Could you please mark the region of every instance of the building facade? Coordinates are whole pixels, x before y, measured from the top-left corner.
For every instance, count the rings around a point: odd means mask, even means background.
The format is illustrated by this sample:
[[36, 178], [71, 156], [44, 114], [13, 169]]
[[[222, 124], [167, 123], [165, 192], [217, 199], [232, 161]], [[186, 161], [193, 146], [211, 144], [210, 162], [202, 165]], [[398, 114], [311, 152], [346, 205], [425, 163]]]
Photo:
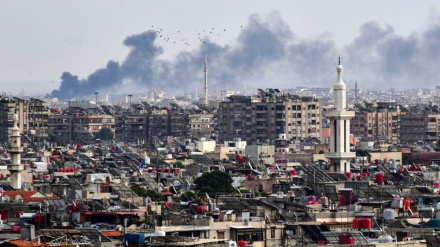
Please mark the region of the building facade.
[[211, 135], [214, 130], [214, 114], [189, 114], [188, 119], [189, 117], [189, 136], [200, 138], [204, 138], [203, 137], [207, 138]]
[[5, 143], [9, 141], [9, 137], [13, 123], [13, 118], [14, 114], [17, 114], [18, 120], [18, 126], [21, 134], [26, 135], [29, 139], [33, 139], [33, 141], [42, 141], [48, 137], [47, 126], [48, 118], [49, 114], [49, 110], [46, 103], [40, 100], [31, 98], [30, 100], [22, 99], [14, 97], [14, 98], [3, 96], [0, 99], [0, 141]]
[[416, 114], [408, 114], [402, 116], [401, 131], [401, 144], [409, 144], [418, 143], [422, 142], [427, 143], [437, 142], [439, 139], [438, 134], [440, 127], [440, 113], [420, 113]]
[[48, 121], [48, 135], [52, 141], [57, 142], [61, 144], [65, 144], [70, 143], [71, 140], [79, 139], [82, 140], [88, 140], [93, 139], [95, 135], [99, 132], [101, 128], [108, 128], [115, 132], [115, 120], [113, 116], [109, 115], [85, 115], [81, 113], [77, 112], [73, 114], [54, 114], [49, 116]]
[[351, 125], [352, 134], [365, 140], [380, 141], [385, 141], [391, 144], [396, 144], [401, 143], [400, 136], [401, 122], [402, 124], [401, 116], [405, 114], [395, 102], [377, 102], [376, 105], [365, 103], [359, 103], [355, 104], [355, 108], [356, 116], [351, 120]]
[[320, 101], [311, 97], [300, 97], [295, 95], [285, 94], [276, 89], [268, 89], [264, 91], [260, 89], [258, 95], [254, 96], [231, 96], [227, 98], [228, 100], [220, 102], [218, 114], [218, 120], [219, 140], [224, 141], [232, 140], [235, 138], [240, 138], [250, 144], [259, 144], [268, 143], [277, 138], [283, 130], [286, 134], [286, 139], [291, 140], [301, 140], [313, 137], [321, 139], [321, 134], [322, 110]]
[[50, 139], [64, 145], [68, 143], [72, 140], [73, 140], [73, 115], [61, 114], [54, 114], [49, 117], [48, 122], [48, 134]]

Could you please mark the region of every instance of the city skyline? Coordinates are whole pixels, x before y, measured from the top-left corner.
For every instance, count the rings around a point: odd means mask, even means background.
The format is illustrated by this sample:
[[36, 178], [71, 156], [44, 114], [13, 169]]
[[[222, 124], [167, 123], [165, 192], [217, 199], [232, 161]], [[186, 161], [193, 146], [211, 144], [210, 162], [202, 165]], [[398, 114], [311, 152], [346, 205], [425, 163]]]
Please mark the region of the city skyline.
[[[60, 85], [62, 74], [66, 85], [58, 95], [68, 97], [98, 90], [121, 90], [134, 91], [154, 89], [181, 89], [185, 87], [203, 88], [203, 60], [206, 55], [210, 64], [209, 85], [214, 91], [222, 88], [241, 90], [246, 86], [250, 92], [270, 81], [276, 88], [290, 88], [298, 86], [329, 87], [333, 82], [332, 78], [338, 55], [342, 55], [342, 64], [346, 69], [344, 73], [348, 88], [353, 88], [354, 81], [358, 81], [359, 87], [371, 89], [397, 87], [411, 88], [422, 83], [427, 88], [435, 88], [436, 54], [435, 42], [439, 37], [439, 6], [426, 1], [417, 3], [394, 1], [378, 4], [342, 1], [337, 6], [333, 3], [318, 2], [319, 8], [314, 5], [295, 1], [283, 1], [275, 3], [260, 1], [219, 4], [215, 2], [199, 3], [192, 1], [181, 7], [154, 2], [129, 1], [123, 4], [117, 1], [88, 3], [84, 5], [77, 3], [60, 4], [55, 1], [43, 1], [44, 5], [18, 4], [12, 1], [5, 1], [2, 29], [11, 34], [2, 41], [0, 75], [0, 81], [3, 91], [40, 90], [47, 88], [47, 94]], [[394, 13], [393, 7], [399, 2], [399, 13]], [[73, 16], [64, 16], [68, 8]], [[19, 12], [27, 14], [20, 17]]]

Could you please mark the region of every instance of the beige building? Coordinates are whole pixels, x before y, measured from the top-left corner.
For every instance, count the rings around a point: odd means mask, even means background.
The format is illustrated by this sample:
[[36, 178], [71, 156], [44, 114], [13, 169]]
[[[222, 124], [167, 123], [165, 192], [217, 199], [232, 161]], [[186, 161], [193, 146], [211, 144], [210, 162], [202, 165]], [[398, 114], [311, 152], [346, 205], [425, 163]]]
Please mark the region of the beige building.
[[321, 126], [322, 116], [321, 102], [311, 97], [300, 97], [295, 95], [285, 94], [276, 89], [268, 89], [264, 91], [260, 89], [258, 95], [249, 97], [247, 96], [230, 96], [227, 101], [222, 101], [219, 106], [218, 118], [219, 126], [219, 137], [221, 141], [233, 140], [235, 138], [240, 138], [250, 144], [257, 144], [268, 143], [277, 138], [282, 131], [285, 131], [286, 139], [293, 140], [293, 139], [300, 140], [312, 137], [321, 138], [322, 134]]
[[351, 129], [353, 134], [358, 137], [361, 137], [375, 141], [378, 140], [386, 140], [390, 143], [395, 144], [401, 143], [400, 137], [401, 117], [404, 114], [395, 102], [378, 102], [375, 108], [371, 103], [370, 105], [366, 104], [366, 105], [357, 104], [355, 117], [351, 120]]
[[0, 140], [6, 143], [9, 139], [10, 130], [12, 127], [12, 119], [14, 114], [17, 114], [18, 118], [20, 133], [26, 135], [34, 141], [41, 141], [48, 137], [47, 128], [47, 123], [49, 114], [49, 110], [46, 102], [32, 98], [28, 100], [17, 98], [10, 98], [4, 96], [0, 98]]
[[41, 142], [46, 139], [47, 139], [48, 135], [48, 125], [49, 111], [47, 103], [41, 100], [32, 98], [28, 102], [28, 127], [27, 133], [36, 141]]
[[80, 116], [82, 115], [77, 115], [73, 117], [73, 130], [74, 137], [88, 137], [93, 136], [98, 133], [101, 128], [110, 128], [114, 133], [114, 126], [115, 124], [114, 117], [109, 115], [98, 115], [96, 116], [92, 115], [88, 115]]
[[427, 143], [438, 142], [438, 131], [440, 128], [440, 114], [426, 113], [420, 114], [409, 114], [402, 116], [401, 137], [401, 143], [405, 144], [407, 143], [409, 144], [421, 142]]
[[59, 114], [57, 115], [51, 115], [48, 120], [48, 135], [54, 140], [58, 141], [62, 143], [67, 143], [72, 140], [78, 137], [82, 137], [89, 138], [94, 136], [102, 128], [110, 128], [114, 133], [115, 129], [115, 121], [113, 116], [107, 115], [78, 115], [80, 114], [72, 115], [63, 115]]
[[199, 137], [203, 137], [208, 138], [213, 131], [214, 129], [214, 115], [212, 114], [190, 114], [189, 117], [189, 134], [190, 136]]
[[[211, 216], [197, 215], [197, 218], [187, 218], [187, 216], [182, 216], [174, 217], [169, 223], [165, 221], [166, 226], [156, 227], [156, 230], [165, 232], [167, 236], [172, 233], [178, 232], [180, 236], [193, 236], [193, 242], [187, 241], [186, 246], [200, 246], [204, 244], [212, 244], [216, 242], [223, 243], [226, 241], [234, 241], [236, 243], [244, 239], [250, 245], [255, 247], [276, 246], [283, 246], [285, 225], [269, 220], [274, 217], [272, 210], [266, 210], [266, 217], [264, 213], [259, 216], [250, 216], [250, 213], [245, 211], [240, 213], [233, 210], [227, 210], [221, 212], [215, 213]], [[168, 246], [183, 246], [179, 243], [171, 244]], [[263, 212], [263, 209], [258, 209]]]
[[275, 146], [271, 145], [247, 145], [245, 149], [245, 155], [260, 162], [260, 165], [267, 164], [274, 164], [275, 160]]

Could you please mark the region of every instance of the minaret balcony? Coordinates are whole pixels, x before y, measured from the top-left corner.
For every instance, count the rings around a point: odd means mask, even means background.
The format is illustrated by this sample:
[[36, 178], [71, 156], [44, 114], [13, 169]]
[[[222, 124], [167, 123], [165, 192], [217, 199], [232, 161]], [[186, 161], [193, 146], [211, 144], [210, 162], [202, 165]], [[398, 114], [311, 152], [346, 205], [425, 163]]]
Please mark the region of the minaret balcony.
[[332, 110], [325, 112], [325, 116], [328, 117], [344, 120], [347, 120], [353, 118], [355, 115], [355, 111], [341, 111]]
[[8, 166], [7, 164], [7, 169], [11, 172], [20, 172], [24, 170], [24, 169], [23, 165], [19, 164], [9, 164]]
[[325, 153], [325, 157], [331, 159], [331, 158], [336, 159], [350, 159], [356, 157], [356, 153], [354, 152], [328, 152], [330, 153]]
[[8, 152], [15, 152], [13, 153], [21, 152], [19, 153], [23, 152], [23, 151], [22, 147], [10, 147], [12, 146], [8, 147]]

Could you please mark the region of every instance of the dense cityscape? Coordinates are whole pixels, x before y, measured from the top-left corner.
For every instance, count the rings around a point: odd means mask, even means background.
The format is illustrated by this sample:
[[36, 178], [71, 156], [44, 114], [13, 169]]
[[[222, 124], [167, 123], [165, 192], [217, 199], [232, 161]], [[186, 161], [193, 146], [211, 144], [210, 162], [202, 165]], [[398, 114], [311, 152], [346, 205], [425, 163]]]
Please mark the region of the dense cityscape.
[[3, 94], [0, 101], [0, 131], [1, 149], [0, 180], [2, 189], [0, 207], [1, 216], [0, 233], [6, 246], [123, 246], [303, 246], [360, 244], [364, 246], [388, 246], [392, 244], [408, 246], [430, 246], [437, 241], [440, 183], [438, 164], [440, 160], [438, 104], [440, 93], [435, 89], [371, 91], [355, 86], [349, 91], [342, 78], [343, 66], [337, 65], [336, 83], [326, 88], [299, 87], [292, 89], [266, 88], [251, 92], [221, 90], [213, 93], [208, 92], [208, 62], [204, 61], [204, 92], [173, 95], [157, 90], [142, 94], [105, 95], [95, 92], [81, 99], [62, 101], [46, 96], [40, 98]]

